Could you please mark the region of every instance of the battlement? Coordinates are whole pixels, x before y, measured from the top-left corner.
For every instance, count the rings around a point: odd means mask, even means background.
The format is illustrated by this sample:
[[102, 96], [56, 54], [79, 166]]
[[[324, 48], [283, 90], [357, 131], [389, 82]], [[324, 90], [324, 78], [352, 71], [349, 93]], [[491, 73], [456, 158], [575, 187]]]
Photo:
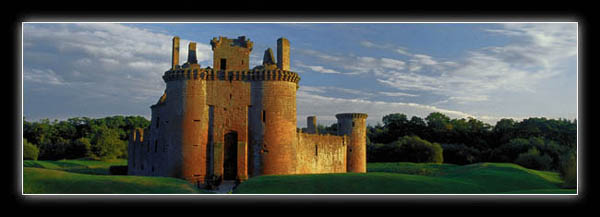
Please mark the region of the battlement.
[[166, 82], [176, 80], [215, 80], [238, 81], [282, 81], [293, 82], [297, 84], [300, 80], [300, 76], [296, 72], [281, 70], [270, 70], [258, 69], [235, 71], [226, 71], [220, 70], [218, 71], [207, 68], [191, 67], [187, 69], [179, 69], [166, 71], [162, 78]]
[[358, 118], [362, 118], [366, 119], [368, 116], [367, 114], [363, 113], [339, 113], [341, 114], [336, 114], [336, 118], [341, 119], [345, 119], [349, 118], [353, 119]]
[[225, 46], [230, 47], [234, 47], [234, 46], [246, 48], [250, 50], [251, 51], [253, 46], [253, 42], [248, 39], [247, 40], [245, 36], [240, 36], [236, 39], [229, 39], [225, 37], [221, 36], [217, 37], [219, 38], [214, 37], [211, 41], [210, 43], [212, 47], [213, 52], [215, 48], [219, 48]]

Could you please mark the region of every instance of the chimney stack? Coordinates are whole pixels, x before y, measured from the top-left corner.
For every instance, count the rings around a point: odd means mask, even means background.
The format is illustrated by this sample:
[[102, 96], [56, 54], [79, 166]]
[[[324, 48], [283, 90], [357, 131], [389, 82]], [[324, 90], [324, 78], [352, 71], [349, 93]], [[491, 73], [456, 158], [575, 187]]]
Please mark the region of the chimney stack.
[[290, 69], [290, 48], [289, 41], [285, 38], [282, 37], [277, 40], [277, 65], [279, 69], [289, 71]]
[[195, 42], [191, 42], [189, 43], [188, 52], [188, 60], [187, 62], [191, 64], [197, 64], [196, 48], [196, 44]]
[[179, 42], [180, 38], [177, 36], [176, 35], [173, 39], [172, 50], [172, 69], [174, 70], [179, 63]]

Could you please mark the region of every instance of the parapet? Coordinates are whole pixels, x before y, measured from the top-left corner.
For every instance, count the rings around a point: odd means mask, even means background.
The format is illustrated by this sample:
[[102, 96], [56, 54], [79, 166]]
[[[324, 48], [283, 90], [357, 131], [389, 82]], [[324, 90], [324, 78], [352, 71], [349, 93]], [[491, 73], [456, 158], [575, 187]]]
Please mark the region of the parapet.
[[247, 40], [245, 36], [240, 36], [236, 39], [229, 39], [225, 37], [221, 36], [218, 37], [220, 38], [213, 38], [210, 43], [213, 51], [214, 51], [214, 49], [225, 45], [228, 46], [234, 46], [243, 47], [248, 49], [251, 51], [253, 46], [253, 42], [248, 39]]
[[359, 118], [363, 118], [365, 119], [369, 116], [365, 113], [339, 113], [341, 114], [336, 114], [336, 118], [339, 119], [346, 119], [350, 118], [354, 119]]
[[168, 70], [163, 76], [163, 80], [166, 82], [176, 80], [209, 80], [246, 81], [281, 81], [292, 82], [298, 84], [300, 77], [297, 73], [291, 71], [279, 70], [271, 70], [257, 69], [237, 71], [223, 71], [221, 70], [217, 71], [208, 68], [190, 67], [191, 68], [184, 69]]

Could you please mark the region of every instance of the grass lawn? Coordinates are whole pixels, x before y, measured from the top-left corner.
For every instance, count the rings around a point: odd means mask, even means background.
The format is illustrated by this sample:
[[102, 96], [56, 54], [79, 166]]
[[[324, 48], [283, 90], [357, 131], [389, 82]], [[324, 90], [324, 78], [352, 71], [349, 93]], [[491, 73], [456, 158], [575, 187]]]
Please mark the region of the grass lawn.
[[82, 159], [78, 160], [40, 161], [24, 160], [23, 178], [23, 193], [28, 194], [180, 194], [197, 193], [201, 194], [209, 192], [197, 188], [193, 185], [184, 180], [180, 179], [164, 177], [130, 176], [114, 175], [109, 175], [109, 167], [113, 165], [126, 165], [127, 161], [122, 159], [107, 161], [98, 161]]
[[326, 174], [296, 175], [282, 175], [260, 176], [252, 178], [240, 185], [233, 193], [246, 194], [331, 194], [460, 194], [464, 193], [473, 194], [576, 194], [576, 189], [560, 189], [562, 181], [557, 173], [553, 172], [541, 171], [527, 169], [515, 164], [505, 163], [480, 163], [462, 166], [449, 164], [420, 164], [399, 162], [401, 163], [368, 163], [368, 173]]
[[100, 161], [96, 160], [78, 159], [73, 160], [44, 161], [24, 160], [23, 163], [24, 167], [32, 167], [41, 168], [71, 172], [75, 173], [92, 174], [105, 175], [109, 175], [109, 170], [110, 166], [121, 165], [127, 165], [127, 159], [119, 159]]

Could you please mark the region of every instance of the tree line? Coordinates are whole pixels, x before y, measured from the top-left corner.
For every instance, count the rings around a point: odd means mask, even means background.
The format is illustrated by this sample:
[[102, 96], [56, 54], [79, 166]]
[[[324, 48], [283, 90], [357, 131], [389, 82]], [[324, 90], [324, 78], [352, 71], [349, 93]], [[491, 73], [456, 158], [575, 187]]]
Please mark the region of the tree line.
[[80, 117], [70, 118], [63, 121], [43, 119], [35, 122], [29, 122], [24, 117], [23, 124], [24, 158], [36, 160], [51, 160], [85, 158], [104, 159], [127, 158], [127, 143], [130, 132], [136, 128], [145, 128], [150, 125], [150, 121], [140, 116], [111, 116], [113, 117], [97, 118]]
[[[577, 120], [559, 119], [549, 119], [542, 117], [533, 117], [517, 121], [510, 119], [501, 119], [493, 126], [471, 117], [453, 119], [439, 112], [434, 112], [423, 118], [414, 115], [409, 119], [405, 114], [397, 113], [387, 115], [382, 118], [382, 122], [374, 126], [367, 126], [367, 162], [416, 162], [449, 163], [462, 165], [483, 162], [504, 162], [515, 163], [531, 169], [559, 171], [564, 178], [566, 173], [570, 173], [571, 182], [575, 183], [577, 134]], [[333, 123], [330, 127], [318, 126], [319, 132], [336, 134], [337, 125]]]

